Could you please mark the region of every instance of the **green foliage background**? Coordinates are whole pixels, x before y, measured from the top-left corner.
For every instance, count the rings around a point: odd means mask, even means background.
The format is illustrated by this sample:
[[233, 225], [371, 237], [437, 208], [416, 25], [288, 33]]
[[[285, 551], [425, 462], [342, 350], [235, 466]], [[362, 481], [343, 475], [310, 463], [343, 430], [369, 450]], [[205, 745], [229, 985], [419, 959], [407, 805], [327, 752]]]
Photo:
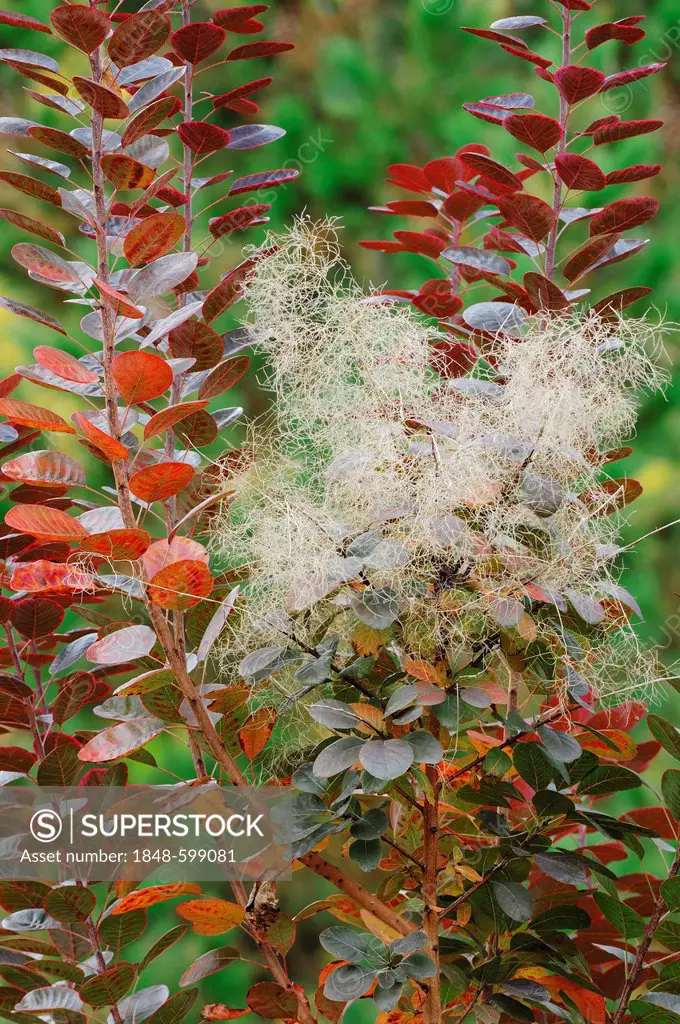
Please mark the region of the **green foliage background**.
[[[304, 209], [312, 218], [341, 217], [346, 254], [362, 281], [408, 288], [432, 275], [422, 258], [408, 255], [386, 256], [358, 248], [360, 238], [387, 237], [397, 225], [366, 210], [397, 195], [384, 182], [387, 165], [393, 162], [423, 163], [471, 141], [488, 143], [497, 158], [510, 158], [516, 146], [502, 130], [475, 120], [461, 110], [461, 103], [504, 92], [533, 91], [539, 100], [548, 93], [530, 66], [503, 53], [498, 47], [460, 32], [459, 25], [487, 26], [496, 18], [520, 14], [551, 14], [548, 0], [274, 0], [267, 20], [267, 38], [290, 39], [298, 48], [272, 65], [275, 82], [263, 96], [259, 122], [283, 125], [288, 134], [281, 142], [250, 154], [212, 157], [211, 169], [246, 171], [300, 163], [302, 179], [276, 192], [272, 224], [279, 228]], [[680, 261], [677, 257], [680, 220], [680, 10], [676, 0], [598, 0], [599, 22], [646, 12], [648, 39], [633, 50], [610, 42], [597, 52], [598, 65], [610, 73], [637, 63], [669, 61], [666, 71], [627, 90], [608, 94], [608, 107], [597, 111], [597, 99], [589, 106], [593, 117], [615, 112], [627, 117], [664, 117], [667, 128], [659, 135], [638, 137], [619, 149], [612, 167], [637, 162], [664, 162], [664, 175], [631, 188], [658, 195], [664, 211], [650, 227], [651, 244], [639, 257], [615, 266], [595, 283], [597, 297], [636, 283], [652, 286], [659, 315], [680, 322]], [[634, 452], [620, 470], [640, 480], [646, 490], [631, 512], [625, 540], [630, 541], [678, 517], [680, 488], [680, 379], [677, 373], [665, 396], [650, 397], [643, 404]], [[647, 539], [627, 556], [627, 586], [637, 596], [646, 616], [639, 633], [648, 643], [665, 647], [664, 658], [676, 658], [680, 641], [680, 569], [675, 555], [680, 529], [675, 527]], [[0, 292], [52, 311], [63, 303], [60, 294], [33, 284], [9, 256], [11, 246], [26, 237], [4, 223], [0, 236]], [[33, 362], [32, 347], [54, 341], [35, 325], [0, 311], [3, 377], [18, 364]], [[62, 116], [32, 101], [13, 70], [1, 65], [2, 115], [15, 114], [59, 126]], [[146, 972], [147, 983], [175, 981], [193, 953], [228, 943], [228, 936], [212, 940], [193, 938], [167, 953]], [[81, 57], [52, 37], [1, 27], [0, 46], [44, 50], [64, 61], [63, 70], [78, 73]], [[240, 1005], [250, 968], [237, 964], [203, 984], [206, 1000]], [[218, 68], [199, 79], [199, 88], [217, 92], [270, 72], [267, 60]], [[73, 219], [24, 196], [22, 209], [30, 216], [47, 217], [84, 254], [90, 245], [75, 230]], [[301, 934], [293, 967], [296, 974], [305, 968], [309, 982], [319, 954], [313, 931]], [[45, 403], [69, 416], [73, 409], [69, 398], [22, 384], [18, 397]], [[151, 925], [139, 953], [176, 922], [174, 911], [164, 906], [150, 911]], [[45, 0], [4, 0], [3, 7], [46, 20], [52, 5]], [[261, 410], [264, 400], [253, 379], [228, 402], [244, 405], [249, 412]], [[288, 897], [292, 910], [324, 892], [311, 892], [308, 876], [304, 887], [291, 885]], [[239, 245], [231, 242], [215, 267], [215, 275], [239, 262]], [[196, 0], [196, 21], [227, 5], [227, 0]], [[18, 207], [17, 192], [0, 183], [0, 206]], [[79, 308], [62, 308], [58, 315], [75, 328]], [[90, 479], [103, 483], [102, 467], [89, 466]], [[199, 219], [198, 239], [207, 233], [207, 216]], [[352, 1008], [351, 1019], [367, 1018], [362, 1006]], [[2, 153], [2, 166], [17, 168], [16, 161]], [[138, 0], [125, 1], [121, 10], [138, 10]], [[676, 341], [668, 337], [669, 360], [674, 361]], [[26, 148], [5, 139], [9, 149]]]

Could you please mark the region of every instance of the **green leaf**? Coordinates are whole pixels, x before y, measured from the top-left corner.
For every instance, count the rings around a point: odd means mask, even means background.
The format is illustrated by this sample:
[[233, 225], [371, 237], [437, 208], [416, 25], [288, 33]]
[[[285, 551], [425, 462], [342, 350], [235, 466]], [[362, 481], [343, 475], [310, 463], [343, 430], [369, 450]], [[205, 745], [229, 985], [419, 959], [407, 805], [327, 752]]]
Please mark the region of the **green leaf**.
[[96, 896], [92, 890], [79, 886], [62, 885], [51, 890], [45, 898], [44, 906], [49, 915], [62, 923], [72, 923], [86, 921], [96, 904]]
[[147, 920], [146, 912], [142, 910], [134, 910], [124, 914], [109, 916], [102, 921], [98, 929], [100, 938], [104, 944], [116, 949], [129, 943], [140, 937], [146, 928]]
[[594, 898], [599, 908], [607, 920], [627, 939], [640, 937], [645, 929], [645, 921], [638, 913], [616, 898], [602, 892], [595, 892]]
[[642, 785], [642, 781], [636, 773], [620, 765], [601, 765], [585, 776], [579, 786], [580, 795], [601, 796], [626, 790], [638, 788]]
[[348, 705], [340, 701], [325, 698], [308, 708], [309, 714], [314, 720], [330, 729], [347, 730], [355, 728], [361, 721]]
[[680, 878], [675, 877], [668, 879], [661, 884], [661, 893], [667, 906], [672, 911], [680, 910]]
[[499, 906], [512, 920], [522, 922], [530, 920], [532, 913], [532, 900], [529, 891], [518, 883], [494, 881], [492, 885], [494, 897]]
[[319, 940], [323, 948], [332, 955], [340, 959], [356, 964], [366, 960], [373, 960], [378, 957], [387, 963], [387, 951], [385, 945], [377, 938], [366, 932], [358, 932], [351, 928], [343, 926], [336, 926], [325, 929], [319, 936]]
[[531, 922], [531, 928], [536, 931], [541, 932], [566, 931], [578, 931], [586, 929], [590, 926], [591, 920], [588, 914], [579, 907], [566, 905], [550, 908], [541, 914]]
[[183, 992], [179, 992], [173, 995], [160, 1007], [156, 1010], [148, 1020], [148, 1024], [178, 1024], [186, 1015], [192, 1007], [198, 995], [198, 989], [196, 988]]
[[367, 872], [373, 871], [377, 868], [382, 856], [382, 845], [379, 839], [365, 840], [357, 839], [350, 845], [349, 852], [350, 859], [360, 867], [362, 871]]
[[666, 805], [675, 819], [680, 820], [680, 770], [670, 769], [664, 773], [662, 778], [661, 791]]
[[185, 970], [180, 979], [179, 983], [181, 987], [194, 984], [209, 976], [222, 970], [235, 961], [241, 959], [240, 951], [233, 947], [224, 947], [210, 950], [201, 956]]
[[155, 959], [177, 942], [186, 934], [190, 927], [188, 924], [180, 924], [169, 931], [159, 938], [152, 946], [139, 963], [139, 974]]
[[111, 1005], [118, 1002], [129, 989], [135, 979], [135, 968], [130, 964], [122, 963], [100, 974], [88, 979], [80, 988], [80, 994], [83, 1000], [95, 1008]]
[[466, 712], [465, 706], [457, 694], [449, 694], [443, 702], [432, 709], [436, 718], [444, 728], [450, 731], [455, 731], [459, 725]]
[[535, 791], [544, 790], [553, 780], [554, 770], [545, 752], [537, 742], [523, 742], [516, 745], [513, 754], [513, 764], [521, 778], [531, 786]]
[[365, 739], [343, 738], [332, 743], [321, 751], [314, 762], [313, 771], [314, 775], [321, 778], [327, 778], [337, 774], [349, 768], [358, 760], [360, 751], [365, 745]]
[[565, 763], [569, 763], [578, 759], [582, 752], [580, 744], [566, 732], [545, 726], [538, 726], [537, 732], [547, 751], [555, 760]]
[[358, 618], [372, 629], [381, 630], [388, 628], [398, 617], [399, 609], [394, 592], [388, 589], [382, 590], [375, 590], [367, 589], [353, 596], [351, 604]]
[[387, 830], [389, 826], [389, 821], [387, 816], [384, 811], [378, 808], [371, 808], [364, 812], [358, 820], [354, 821], [350, 829], [352, 836], [356, 839], [360, 839], [365, 841], [379, 839]]
[[437, 764], [442, 760], [444, 755], [441, 745], [437, 739], [429, 733], [423, 730], [418, 730], [407, 735], [405, 739], [413, 751], [415, 760], [420, 763], [431, 764]]
[[403, 740], [393, 739], [395, 740], [371, 740], [362, 744], [359, 755], [362, 764], [374, 777], [387, 781], [398, 778], [407, 771], [415, 759], [413, 750], [410, 744]]
[[653, 736], [662, 746], [669, 753], [678, 760], [680, 760], [680, 734], [676, 728], [663, 718], [654, 714], [649, 714], [647, 718], [647, 723], [650, 731]]

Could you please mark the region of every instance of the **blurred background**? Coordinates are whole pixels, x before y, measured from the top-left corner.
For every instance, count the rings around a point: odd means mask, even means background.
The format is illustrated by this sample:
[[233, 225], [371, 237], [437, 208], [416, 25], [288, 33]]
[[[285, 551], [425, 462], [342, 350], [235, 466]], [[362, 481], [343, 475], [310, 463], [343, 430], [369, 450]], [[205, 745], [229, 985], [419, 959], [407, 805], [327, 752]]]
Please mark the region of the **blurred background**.
[[[254, 120], [285, 127], [286, 137], [263, 151], [212, 157], [211, 172], [233, 169], [238, 173], [292, 165], [303, 171], [298, 181], [276, 190], [271, 225], [279, 229], [304, 210], [313, 218], [340, 217], [345, 253], [362, 282], [402, 289], [416, 286], [431, 275], [424, 257], [402, 254], [388, 256], [359, 248], [360, 239], [388, 238], [392, 229], [411, 226], [369, 213], [367, 208], [401, 196], [384, 183], [388, 164], [395, 162], [423, 163], [473, 141], [487, 143], [497, 159], [511, 158], [518, 145], [501, 130], [468, 116], [461, 103], [500, 93], [532, 91], [539, 109], [551, 114], [552, 94], [526, 63], [516, 61], [494, 44], [460, 32], [460, 25], [486, 27], [497, 18], [523, 14], [551, 15], [548, 0], [272, 0], [265, 37], [295, 42], [296, 50], [278, 59], [215, 68], [201, 77], [199, 88], [221, 93], [249, 79], [273, 73], [275, 83], [261, 95], [261, 111]], [[680, 8], [676, 0], [597, 0], [597, 22], [645, 13], [648, 38], [633, 49], [608, 42], [593, 57], [606, 73], [657, 61], [669, 62], [664, 73], [606, 95], [607, 106], [591, 101], [592, 118], [615, 112], [626, 118], [659, 117], [666, 121], [665, 131], [619, 145], [609, 158], [617, 168], [640, 162], [665, 164], [664, 174], [627, 190], [658, 196], [663, 213], [643, 230], [653, 241], [641, 254], [604, 272], [597, 281], [598, 297], [634, 284], [654, 287], [652, 316], [680, 322]], [[627, 543], [677, 518], [680, 503], [680, 378], [677, 372], [665, 395], [644, 396], [634, 454], [616, 468], [644, 484], [644, 494], [634, 505], [624, 534]], [[639, 635], [672, 662], [680, 646], [680, 566], [675, 556], [680, 530], [677, 526], [651, 536], [627, 556], [627, 585], [645, 611]], [[78, 308], [63, 306], [61, 294], [33, 283], [8, 255], [13, 244], [28, 238], [3, 222], [0, 238], [0, 292], [55, 313], [77, 331]], [[33, 346], [52, 342], [38, 326], [0, 310], [2, 375], [32, 360]], [[34, 103], [14, 70], [0, 64], [3, 112], [63, 127], [62, 115]], [[55, 38], [0, 26], [0, 46], [42, 50], [59, 59], [65, 73], [79, 72], [82, 57]], [[229, 938], [185, 940], [147, 970], [145, 980], [172, 984], [193, 953], [228, 943]], [[248, 966], [236, 964], [202, 984], [206, 1001], [230, 1002], [230, 993], [242, 992]], [[301, 934], [292, 970], [311, 981], [318, 948], [314, 930]], [[257, 413], [264, 402], [253, 375], [227, 402]], [[76, 231], [73, 218], [49, 208], [49, 222], [66, 234], [71, 246], [85, 255], [88, 245]], [[154, 907], [143, 949], [175, 923], [174, 910]], [[47, 20], [52, 4], [44, 0], [3, 0], [4, 8]], [[291, 887], [287, 897], [292, 911], [325, 891], [319, 883], [316, 894]], [[229, 4], [227, 0], [196, 0], [194, 18], [198, 20]], [[239, 262], [239, 242], [228, 243], [216, 273]], [[68, 397], [50, 391], [48, 404], [68, 416], [73, 410]], [[17, 192], [0, 183], [0, 206], [17, 207]], [[22, 210], [30, 216], [46, 217], [38, 202], [22, 196]], [[373, 1014], [360, 1005], [351, 1009], [350, 1021], [369, 1020]], [[669, 365], [677, 361], [676, 334], [667, 336]], [[38, 389], [23, 384], [18, 397], [41, 401]], [[92, 464], [90, 477], [104, 483], [103, 466]], [[2, 167], [21, 169], [9, 154], [1, 153]], [[524, 34], [529, 45], [543, 46], [544, 37]], [[121, 10], [138, 10], [139, 0], [124, 0]], [[206, 217], [199, 219], [198, 239], [208, 233]], [[26, 148], [2, 137], [8, 149]], [[252, 231], [246, 241], [259, 241]], [[125, 957], [135, 959], [133, 946]]]

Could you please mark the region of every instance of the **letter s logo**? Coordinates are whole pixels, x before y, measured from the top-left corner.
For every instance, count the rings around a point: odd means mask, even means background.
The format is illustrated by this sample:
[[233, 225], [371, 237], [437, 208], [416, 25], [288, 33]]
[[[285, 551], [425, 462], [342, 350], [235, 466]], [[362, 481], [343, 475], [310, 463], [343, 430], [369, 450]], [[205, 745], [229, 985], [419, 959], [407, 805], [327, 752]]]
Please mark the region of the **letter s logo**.
[[61, 834], [63, 827], [63, 821], [56, 810], [43, 809], [34, 813], [30, 821], [29, 827], [32, 835], [37, 841], [43, 843], [54, 842]]

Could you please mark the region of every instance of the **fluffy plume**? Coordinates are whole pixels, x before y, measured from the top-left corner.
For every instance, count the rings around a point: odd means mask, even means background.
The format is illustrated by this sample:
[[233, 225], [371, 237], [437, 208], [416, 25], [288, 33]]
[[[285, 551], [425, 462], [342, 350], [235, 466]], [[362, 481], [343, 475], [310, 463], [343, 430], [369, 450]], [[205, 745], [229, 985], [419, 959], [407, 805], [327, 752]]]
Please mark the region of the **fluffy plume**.
[[[604, 700], [617, 700], [621, 692], [617, 669], [623, 644], [637, 648], [626, 619], [632, 600], [615, 579], [616, 507], [625, 503], [606, 476], [608, 453], [634, 431], [637, 391], [662, 385], [663, 375], [646, 353], [659, 334], [645, 322], [618, 320], [613, 324], [591, 315], [530, 319], [518, 335], [499, 334], [471, 378], [443, 379], [431, 368], [433, 333], [406, 309], [366, 299], [340, 258], [332, 224], [317, 228], [301, 221], [288, 236], [274, 238], [277, 254], [261, 264], [248, 294], [249, 320], [268, 336], [266, 384], [274, 393], [275, 418], [252, 426], [253, 465], [228, 480], [238, 496], [217, 521], [213, 544], [231, 563], [249, 566], [248, 604], [224, 644], [224, 661], [232, 666], [255, 648], [295, 648], [299, 654], [333, 641], [341, 662], [389, 628], [400, 655], [445, 661], [457, 669], [475, 663], [478, 652], [499, 649], [486, 663], [486, 671], [507, 672], [507, 652], [513, 645], [534, 671], [537, 689], [560, 694], [595, 686]], [[625, 692], [647, 687], [658, 667], [636, 653]], [[292, 670], [276, 675], [276, 686], [289, 693], [301, 687]]]

